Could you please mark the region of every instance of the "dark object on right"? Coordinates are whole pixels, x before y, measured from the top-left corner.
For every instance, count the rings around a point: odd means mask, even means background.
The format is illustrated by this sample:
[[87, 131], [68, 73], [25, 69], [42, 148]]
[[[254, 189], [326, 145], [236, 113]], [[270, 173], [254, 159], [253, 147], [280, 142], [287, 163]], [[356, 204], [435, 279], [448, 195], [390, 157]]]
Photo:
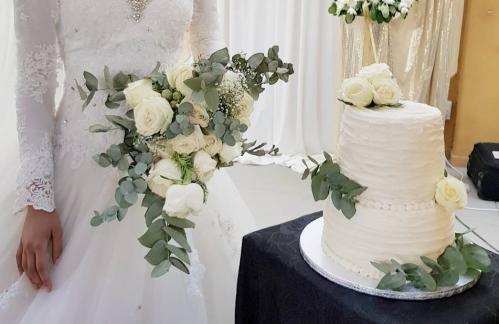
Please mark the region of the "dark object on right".
[[470, 178], [476, 187], [480, 198], [486, 200], [499, 201], [499, 143], [478, 143], [474, 145], [473, 150], [470, 155], [467, 167], [467, 173]]

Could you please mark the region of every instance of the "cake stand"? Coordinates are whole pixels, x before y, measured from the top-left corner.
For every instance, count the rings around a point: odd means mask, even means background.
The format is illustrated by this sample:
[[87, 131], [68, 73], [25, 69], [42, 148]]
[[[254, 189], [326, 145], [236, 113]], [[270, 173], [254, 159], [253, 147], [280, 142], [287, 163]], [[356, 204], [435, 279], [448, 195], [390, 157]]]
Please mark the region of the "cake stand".
[[350, 289], [366, 294], [390, 299], [407, 300], [412, 300], [416, 301], [445, 298], [461, 293], [475, 285], [478, 280], [467, 276], [461, 276], [457, 284], [452, 287], [440, 287], [435, 291], [429, 292], [418, 290], [412, 287], [405, 287], [400, 291], [382, 290], [376, 288], [379, 280], [368, 278], [347, 270], [333, 261], [323, 252], [321, 244], [322, 237], [323, 219], [319, 218], [306, 226], [302, 232], [300, 238], [300, 249], [302, 255], [309, 266], [325, 278], [335, 283]]

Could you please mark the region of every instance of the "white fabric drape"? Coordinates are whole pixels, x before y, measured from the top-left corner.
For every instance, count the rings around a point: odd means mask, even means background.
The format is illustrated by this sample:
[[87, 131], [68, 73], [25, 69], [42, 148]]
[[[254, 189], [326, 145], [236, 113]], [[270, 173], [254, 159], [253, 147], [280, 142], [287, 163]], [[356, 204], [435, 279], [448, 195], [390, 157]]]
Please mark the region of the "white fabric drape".
[[16, 74], [15, 45], [15, 35], [14, 30], [12, 1], [0, 1], [0, 44], [2, 44], [0, 48], [0, 99], [1, 109], [0, 128], [2, 132], [2, 136], [0, 136], [0, 147], [6, 147], [2, 144], [17, 140], [15, 117], [16, 112], [14, 106], [14, 94]]
[[339, 20], [327, 13], [330, 0], [307, 1], [303, 0], [219, 0], [223, 29], [227, 44], [233, 52], [243, 51], [250, 53], [265, 50], [275, 44], [280, 46], [282, 59], [294, 63], [296, 73], [292, 76], [289, 84], [282, 84], [266, 91], [257, 104], [250, 129], [247, 134], [248, 138], [278, 145], [284, 155], [298, 155], [319, 153], [324, 150], [332, 151], [335, 145], [337, 99], [337, 81], [340, 72], [339, 57], [341, 51], [339, 37]]

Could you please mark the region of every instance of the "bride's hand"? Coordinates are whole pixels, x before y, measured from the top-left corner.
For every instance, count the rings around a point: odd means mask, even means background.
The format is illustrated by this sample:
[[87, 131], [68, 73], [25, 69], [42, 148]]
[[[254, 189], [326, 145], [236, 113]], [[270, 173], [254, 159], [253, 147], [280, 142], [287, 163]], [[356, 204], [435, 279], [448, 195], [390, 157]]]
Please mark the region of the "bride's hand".
[[[37, 290], [45, 285], [50, 292], [52, 289], [52, 284], [49, 273], [50, 266], [49, 263], [49, 254], [51, 254], [52, 261], [55, 265], [62, 253], [62, 230], [59, 218], [56, 212], [49, 213], [42, 210], [36, 210], [29, 206], [28, 209], [16, 258], [18, 268], [21, 275], [24, 271]], [[50, 243], [52, 243], [52, 251], [49, 251]]]

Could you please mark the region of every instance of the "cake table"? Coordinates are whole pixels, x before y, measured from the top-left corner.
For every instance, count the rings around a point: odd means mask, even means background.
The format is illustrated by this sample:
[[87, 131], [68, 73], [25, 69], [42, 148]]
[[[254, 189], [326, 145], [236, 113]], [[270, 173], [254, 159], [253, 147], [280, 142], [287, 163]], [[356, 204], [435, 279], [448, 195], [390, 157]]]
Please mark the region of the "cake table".
[[296, 219], [292, 221], [247, 235], [243, 241], [239, 274], [235, 317], [237, 324], [280, 323], [292, 324], [294, 323], [313, 324], [330, 323], [494, 323], [499, 323], [499, 256], [491, 253], [492, 271], [483, 275], [475, 287], [459, 295], [450, 298], [427, 301], [399, 301], [366, 295], [343, 287], [329, 281], [313, 270], [305, 261], [300, 252], [300, 234], [307, 224], [322, 216], [321, 212]]

